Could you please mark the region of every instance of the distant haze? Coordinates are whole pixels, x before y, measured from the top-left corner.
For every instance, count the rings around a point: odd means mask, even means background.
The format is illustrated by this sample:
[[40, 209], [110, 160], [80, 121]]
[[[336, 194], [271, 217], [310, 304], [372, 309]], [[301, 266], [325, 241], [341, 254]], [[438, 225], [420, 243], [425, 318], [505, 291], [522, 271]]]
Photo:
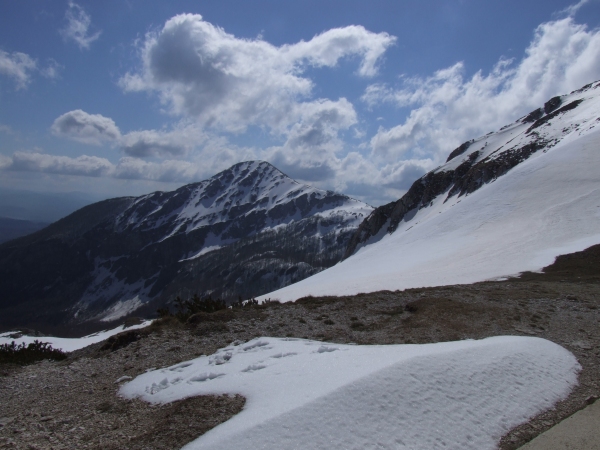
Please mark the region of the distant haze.
[[79, 192], [51, 193], [42, 193], [29, 191], [0, 188], [0, 217], [38, 222], [50, 223], [68, 215], [84, 206], [93, 203], [102, 199], [91, 194], [86, 194]]

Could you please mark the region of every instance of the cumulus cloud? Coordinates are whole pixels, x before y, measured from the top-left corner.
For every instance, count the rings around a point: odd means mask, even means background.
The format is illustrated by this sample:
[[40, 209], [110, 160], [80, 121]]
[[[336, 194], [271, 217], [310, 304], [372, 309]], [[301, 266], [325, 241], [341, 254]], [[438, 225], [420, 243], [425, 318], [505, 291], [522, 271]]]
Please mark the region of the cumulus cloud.
[[62, 115], [56, 119], [51, 127], [51, 132], [57, 136], [63, 137], [88, 144], [97, 145], [104, 143], [115, 143], [119, 141], [121, 137], [121, 132], [113, 120], [98, 114], [90, 114], [80, 110], [73, 110]]
[[[242, 160], [261, 159], [269, 161], [292, 177], [326, 189], [334, 189], [377, 204], [397, 198], [418, 178], [444, 161], [451, 150], [462, 142], [501, 127], [536, 108], [555, 95], [567, 93], [600, 78], [600, 32], [576, 23], [572, 17], [585, 1], [581, 1], [563, 18], [540, 25], [521, 59], [500, 59], [490, 72], [466, 76], [465, 63], [459, 62], [425, 77], [403, 77], [397, 86], [375, 82], [365, 90], [362, 100], [371, 110], [388, 103], [407, 110], [406, 118], [396, 126], [380, 127], [376, 134], [365, 138], [359, 129], [363, 125], [353, 105], [346, 99], [322, 99], [313, 97], [313, 83], [306, 70], [311, 67], [333, 67], [343, 58], [356, 58], [358, 76], [367, 77], [375, 74], [385, 51], [396, 39], [384, 33], [374, 34], [361, 27], [348, 27], [326, 31], [310, 40], [276, 47], [261, 39], [240, 39], [205, 21], [199, 15], [181, 15], [168, 20], [161, 30], [145, 35], [140, 48], [141, 64], [139, 69], [123, 77], [119, 82], [125, 91], [155, 92], [179, 123], [162, 129], [121, 132], [112, 119], [75, 110], [58, 117], [52, 127], [53, 134], [90, 144], [108, 144], [121, 151], [123, 157], [115, 164], [101, 158], [17, 155], [0, 160], [3, 170], [33, 170], [114, 178], [177, 182], [199, 181]], [[262, 149], [234, 146], [230, 134], [247, 132], [250, 127], [249, 138], [257, 130], [268, 133], [269, 145]]]
[[91, 43], [95, 41], [100, 37], [101, 31], [90, 34], [91, 18], [89, 14], [80, 6], [73, 2], [69, 2], [69, 4], [65, 16], [67, 23], [65, 27], [59, 31], [65, 40], [70, 40], [76, 43], [82, 51], [84, 49], [89, 49]]
[[125, 157], [120, 159], [119, 163], [115, 167], [113, 175], [115, 178], [128, 179], [141, 179], [166, 182], [187, 182], [198, 181], [201, 172], [196, 164], [187, 161], [173, 160], [166, 160], [159, 163], [145, 161], [137, 158]]
[[0, 50], [0, 74], [7, 76], [13, 79], [16, 85], [17, 89], [25, 89], [30, 82], [32, 73], [37, 69], [37, 62], [25, 53], [17, 52], [10, 53]]
[[304, 102], [308, 102], [313, 86], [312, 81], [301, 75], [307, 66], [335, 66], [341, 58], [355, 56], [361, 59], [358, 75], [374, 76], [379, 61], [386, 48], [394, 43], [395, 38], [385, 33], [372, 33], [359, 26], [354, 26], [330, 30], [307, 41], [277, 47], [261, 39], [244, 39], [238, 38], [203, 20], [200, 15], [182, 14], [169, 19], [159, 32], [147, 34], [141, 48], [141, 67], [138, 72], [129, 73], [119, 81], [125, 91], [149, 91], [157, 93], [173, 114], [192, 117], [203, 125], [230, 132], [242, 132], [250, 125], [265, 126], [272, 130], [282, 131], [303, 117]]
[[386, 33], [377, 34], [367, 31], [363, 26], [349, 26], [342, 28], [333, 29], [316, 36], [308, 42], [302, 41], [298, 43], [281, 47], [281, 54], [293, 64], [298, 64], [304, 61], [308, 64], [317, 67], [327, 66], [332, 67], [336, 65], [340, 59], [350, 55], [359, 55], [362, 59], [358, 72], [360, 76], [371, 77], [377, 74], [377, 65], [388, 47], [396, 42], [396, 38]]
[[120, 141], [119, 145], [125, 154], [135, 157], [149, 157], [156, 156], [163, 157], [187, 155], [191, 150], [199, 146], [206, 141], [207, 137], [200, 127], [193, 124], [180, 125], [169, 131], [145, 130], [135, 131], [125, 134]]
[[93, 156], [82, 155], [76, 158], [29, 152], [15, 152], [10, 160], [4, 160], [4, 170], [40, 172], [67, 175], [71, 175], [92, 176], [96, 177], [109, 175], [113, 169], [113, 165], [106, 159]]
[[362, 99], [372, 108], [381, 103], [393, 103], [401, 107], [412, 108], [406, 120], [402, 123], [389, 129], [381, 127], [370, 142], [373, 156], [384, 162], [403, 158], [432, 159], [437, 162], [443, 162], [450, 150], [465, 140], [479, 136], [511, 122], [539, 106], [554, 95], [566, 93], [600, 77], [600, 30], [587, 30], [585, 25], [576, 24], [571, 17], [542, 24], [535, 31], [534, 38], [520, 61], [500, 59], [492, 71], [486, 75], [479, 71], [469, 79], [464, 77], [464, 63], [458, 63], [425, 78], [405, 78], [399, 90], [380, 84], [370, 85]]
[[265, 153], [264, 157], [292, 177], [308, 181], [320, 181], [333, 178], [336, 172], [335, 167], [338, 163], [336, 154], [343, 150], [344, 144], [338, 135], [339, 131], [348, 128], [356, 123], [357, 119], [355, 111], [351, 104], [344, 98], [336, 102], [324, 100], [306, 105], [302, 120], [293, 126], [288, 133], [286, 142], [282, 146], [269, 148]]
[[159, 163], [145, 161], [137, 158], [127, 157], [121, 158], [117, 164], [113, 164], [107, 159], [94, 156], [83, 155], [75, 158], [61, 155], [53, 155], [36, 152], [14, 152], [12, 157], [0, 155], [0, 170], [48, 173], [62, 175], [94, 177], [102, 177], [170, 182], [187, 182], [198, 181], [202, 171], [200, 166], [191, 162], [175, 160], [166, 160]]

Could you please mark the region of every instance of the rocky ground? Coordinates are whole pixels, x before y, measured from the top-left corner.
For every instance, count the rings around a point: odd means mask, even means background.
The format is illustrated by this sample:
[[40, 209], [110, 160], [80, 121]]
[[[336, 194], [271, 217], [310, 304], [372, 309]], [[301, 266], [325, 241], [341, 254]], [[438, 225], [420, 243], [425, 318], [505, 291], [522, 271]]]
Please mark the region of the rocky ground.
[[515, 449], [600, 396], [600, 247], [559, 259], [542, 274], [526, 274], [519, 279], [455, 286], [409, 290], [402, 292], [382, 292], [335, 298], [306, 298], [292, 304], [272, 304], [200, 315], [183, 325], [173, 318], [164, 319], [143, 330], [124, 332], [125, 336], [72, 353], [67, 360], [56, 362], [45, 361], [25, 367], [0, 365], [0, 448], [33, 449], [171, 449], [178, 448], [240, 411], [245, 402], [241, 396], [216, 396], [198, 397], [163, 406], [152, 406], [140, 401], [126, 401], [117, 396], [120, 379], [210, 353], [234, 341], [245, 341], [260, 336], [289, 336], [342, 343], [375, 344], [424, 343], [503, 335], [539, 336], [558, 343], [574, 353], [582, 366], [578, 386], [565, 401], [514, 430], [502, 439], [500, 449]]

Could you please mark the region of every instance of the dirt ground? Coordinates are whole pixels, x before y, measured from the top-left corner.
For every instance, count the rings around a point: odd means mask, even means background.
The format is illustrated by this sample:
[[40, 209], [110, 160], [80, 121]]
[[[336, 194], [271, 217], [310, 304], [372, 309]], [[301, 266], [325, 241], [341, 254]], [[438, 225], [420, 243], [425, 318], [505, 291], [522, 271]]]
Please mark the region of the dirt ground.
[[241, 396], [198, 397], [163, 406], [152, 406], [140, 401], [126, 401], [117, 396], [120, 377], [137, 375], [151, 369], [167, 366], [214, 351], [234, 341], [246, 341], [258, 336], [295, 337], [342, 343], [376, 344], [426, 343], [504, 335], [538, 336], [560, 344], [572, 352], [582, 365], [578, 386], [566, 400], [509, 433], [499, 444], [500, 449], [516, 449], [600, 396], [600, 245], [579, 253], [561, 257], [541, 274], [524, 274], [520, 279], [392, 292], [385, 291], [348, 297], [306, 298], [296, 302], [223, 311], [199, 317], [194, 323], [180, 324], [174, 319], [161, 320], [143, 331], [130, 331], [129, 337], [106, 345], [101, 343], [73, 353], [66, 361], [54, 362], [46, 361], [24, 367], [0, 366], [0, 448], [33, 449], [177, 449], [240, 411], [245, 402]]

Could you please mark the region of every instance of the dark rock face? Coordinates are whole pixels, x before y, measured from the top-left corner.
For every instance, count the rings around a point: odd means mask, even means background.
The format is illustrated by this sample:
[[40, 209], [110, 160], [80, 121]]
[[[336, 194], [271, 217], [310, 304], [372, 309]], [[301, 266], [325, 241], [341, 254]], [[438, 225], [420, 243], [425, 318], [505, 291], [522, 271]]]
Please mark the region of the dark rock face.
[[178, 295], [192, 294], [249, 298], [300, 280], [340, 261], [352, 233], [372, 208], [346, 196], [299, 185], [266, 162], [250, 162], [238, 164], [206, 181], [185, 186], [173, 192], [159, 192], [136, 198], [113, 199], [90, 205], [32, 235], [0, 244], [0, 326], [32, 326], [98, 319], [116, 319], [152, 301], [149, 311], [153, 313], [158, 305]]
[[530, 113], [523, 119], [522, 118], [522, 123], [532, 123], [536, 121], [541, 118], [544, 114], [544, 110], [542, 108], [538, 108]]
[[446, 161], [447, 162], [461, 155], [467, 151], [470, 146], [470, 145], [475, 141], [471, 140], [461, 144], [461, 145], [451, 152]]
[[544, 110], [545, 114], [549, 114], [558, 108], [562, 103], [562, 98], [559, 96], [555, 96], [557, 97], [554, 97], [544, 104]]
[[576, 108], [583, 100], [582, 99], [578, 99], [547, 115], [535, 121], [527, 131], [528, 134], [535, 129], [548, 122], [556, 117], [560, 114], [571, 110]]
[[[582, 98], [576, 99], [561, 107], [564, 97], [557, 96], [512, 125], [501, 128], [500, 133], [509, 128], [522, 127], [531, 124], [526, 130], [519, 131], [518, 135], [491, 152], [487, 147], [487, 140], [481, 149], [469, 152], [476, 140], [467, 141], [451, 152], [444, 166], [428, 173], [413, 183], [405, 195], [398, 200], [377, 208], [365, 219], [351, 238], [343, 258], [351, 256], [359, 247], [372, 239], [385, 233], [393, 233], [403, 220], [409, 220], [418, 210], [428, 207], [438, 196], [446, 196], [445, 202], [451, 197], [471, 194], [486, 184], [496, 180], [540, 150], [545, 151], [555, 145], [563, 135], [569, 132], [569, 127], [565, 128], [555, 136], [546, 136], [542, 130], [542, 126], [560, 118], [583, 102]], [[570, 94], [582, 93], [600, 85], [592, 83]], [[457, 166], [454, 160], [468, 153]], [[516, 144], [511, 142], [519, 136], [522, 138]], [[487, 135], [479, 140], [484, 142], [491, 135]]]

